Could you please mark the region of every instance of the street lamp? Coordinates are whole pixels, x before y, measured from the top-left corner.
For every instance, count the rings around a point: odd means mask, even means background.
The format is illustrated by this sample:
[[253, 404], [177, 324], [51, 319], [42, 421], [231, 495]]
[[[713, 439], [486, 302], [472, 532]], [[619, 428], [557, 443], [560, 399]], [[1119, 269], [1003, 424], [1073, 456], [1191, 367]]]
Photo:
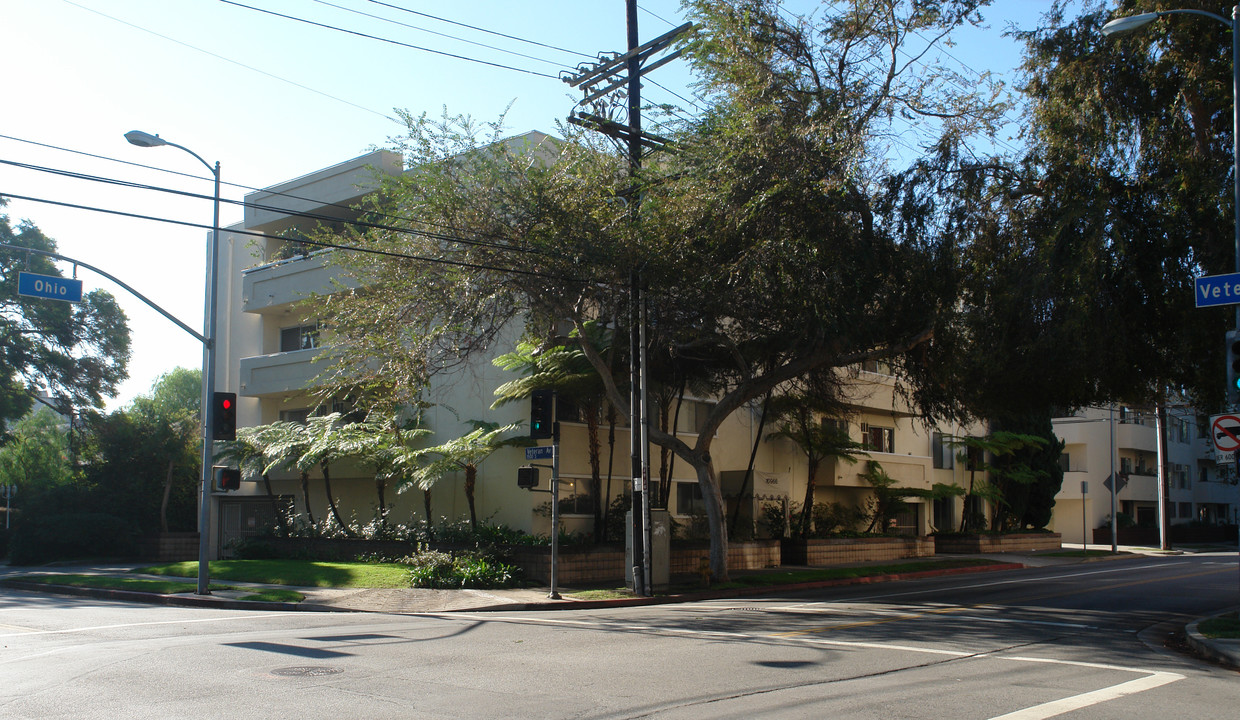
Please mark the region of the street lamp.
[[139, 130], [124, 133], [126, 140], [136, 146], [144, 148], [166, 146], [176, 147], [188, 153], [204, 164], [214, 175], [214, 211], [212, 232], [208, 243], [204, 313], [202, 391], [201, 405], [203, 446], [202, 455], [199, 560], [197, 595], [209, 595], [209, 578], [210, 498], [214, 454], [213, 450], [215, 363], [215, 336], [217, 297], [215, 274], [218, 258], [218, 243], [220, 228], [220, 165], [218, 161], [213, 166], [196, 153], [183, 146]]
[[[1102, 31], [1107, 36], [1126, 33], [1140, 28], [1165, 15], [1178, 14], [1201, 15], [1217, 21], [1228, 27], [1232, 32], [1233, 89], [1233, 193], [1235, 272], [1240, 273], [1240, 40], [1236, 36], [1236, 31], [1240, 24], [1240, 4], [1232, 7], [1231, 20], [1211, 12], [1195, 9], [1176, 9], [1146, 13], [1113, 19], [1103, 26]], [[1240, 331], [1240, 305], [1237, 305], [1235, 313], [1235, 328]], [[1115, 517], [1113, 513], [1112, 518], [1115, 527]]]

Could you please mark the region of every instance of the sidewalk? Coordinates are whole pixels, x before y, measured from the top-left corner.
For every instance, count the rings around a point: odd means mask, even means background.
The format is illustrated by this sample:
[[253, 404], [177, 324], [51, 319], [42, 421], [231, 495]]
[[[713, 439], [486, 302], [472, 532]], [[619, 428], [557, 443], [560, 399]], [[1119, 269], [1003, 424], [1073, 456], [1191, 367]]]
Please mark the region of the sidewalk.
[[[996, 554], [966, 557], [993, 560], [993, 565], [777, 586], [748, 587], [723, 590], [693, 589], [686, 585], [660, 596], [593, 600], [573, 599], [569, 588], [560, 587], [560, 599], [549, 598], [549, 588], [530, 588], [487, 590], [376, 589], [306, 588], [227, 581], [236, 590], [216, 591], [206, 597], [193, 594], [162, 595], [129, 591], [70, 587], [12, 581], [7, 578], [17, 575], [79, 574], [112, 575], [134, 578], [151, 577], [132, 574], [137, 564], [92, 565], [27, 568], [0, 567], [0, 585], [38, 592], [79, 595], [158, 604], [229, 609], [327, 612], [367, 612], [397, 614], [442, 613], [447, 612], [544, 611], [645, 606], [758, 595], [852, 584], [887, 582], [944, 575], [1109, 561], [1138, 554], [1154, 557], [1165, 556], [1169, 553], [1144, 547], [1120, 547], [1121, 554], [1089, 558], [1056, 557], [1054, 553]], [[1202, 654], [1240, 669], [1240, 640], [1211, 640], [1197, 632], [1197, 620], [1186, 626], [1187, 641]], [[295, 590], [306, 596], [302, 603], [259, 602], [239, 600], [251, 590], [274, 587]], [[1176, 554], [1227, 549], [1181, 547], [1171, 553]], [[1110, 546], [1091, 546], [1087, 549], [1110, 551]], [[1063, 551], [1075, 549], [1067, 545]]]

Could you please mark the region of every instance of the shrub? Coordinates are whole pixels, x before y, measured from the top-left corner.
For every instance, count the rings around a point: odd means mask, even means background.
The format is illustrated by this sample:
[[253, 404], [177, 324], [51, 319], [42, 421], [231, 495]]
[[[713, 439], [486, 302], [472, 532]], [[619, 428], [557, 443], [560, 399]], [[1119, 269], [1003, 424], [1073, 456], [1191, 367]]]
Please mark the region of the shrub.
[[426, 550], [399, 560], [410, 567], [411, 587], [441, 589], [471, 588], [488, 589], [511, 587], [517, 579], [518, 570], [499, 561], [489, 553], [475, 552], [462, 553], [456, 556], [440, 551]]
[[30, 565], [63, 559], [128, 556], [135, 554], [136, 544], [127, 522], [117, 517], [100, 513], [74, 513], [37, 517], [27, 517], [14, 531], [10, 542], [9, 559], [12, 565]]

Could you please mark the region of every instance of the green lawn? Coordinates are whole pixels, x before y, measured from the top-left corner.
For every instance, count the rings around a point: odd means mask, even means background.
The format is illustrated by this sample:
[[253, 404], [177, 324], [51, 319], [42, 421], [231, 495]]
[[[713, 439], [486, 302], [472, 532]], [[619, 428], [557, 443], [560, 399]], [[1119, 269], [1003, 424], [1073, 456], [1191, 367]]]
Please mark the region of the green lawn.
[[[74, 587], [115, 589], [162, 594], [171, 594], [195, 592], [197, 588], [196, 582], [126, 578], [111, 576], [93, 575], [56, 574], [54, 575], [34, 575], [16, 576], [8, 579], [27, 582]], [[227, 590], [233, 588], [209, 583], [209, 590]]]
[[[823, 581], [947, 569], [993, 565], [996, 561], [984, 559], [953, 559], [949, 560], [932, 560], [868, 566], [808, 569], [785, 571], [767, 571], [758, 573], [737, 575], [727, 583], [712, 584], [709, 589], [714, 590], [753, 587], [766, 587]], [[581, 600], [610, 599], [633, 597], [632, 591], [623, 588], [586, 590], [570, 593], [571, 597]], [[697, 582], [671, 587], [671, 593], [692, 592], [706, 589]]]
[[1240, 619], [1235, 612], [1201, 621], [1198, 626], [1198, 630], [1204, 637], [1219, 639], [1240, 639]]
[[[392, 563], [329, 562], [296, 560], [224, 560], [209, 562], [210, 577], [217, 580], [311, 587], [356, 588], [410, 588], [409, 566]], [[197, 577], [198, 563], [192, 561], [135, 569], [136, 573], [154, 575], [182, 577]]]

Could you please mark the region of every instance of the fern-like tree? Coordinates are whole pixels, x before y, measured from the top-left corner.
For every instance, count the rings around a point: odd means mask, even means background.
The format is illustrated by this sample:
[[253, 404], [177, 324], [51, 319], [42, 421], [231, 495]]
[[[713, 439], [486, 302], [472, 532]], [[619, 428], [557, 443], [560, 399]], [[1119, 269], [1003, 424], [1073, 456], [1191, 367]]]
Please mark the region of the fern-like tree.
[[407, 485], [415, 485], [427, 491], [447, 475], [456, 472], [464, 472], [464, 489], [469, 509], [472, 529], [476, 531], [478, 523], [476, 509], [475, 494], [478, 466], [495, 451], [503, 447], [528, 444], [528, 439], [519, 437], [503, 439], [503, 435], [516, 431], [520, 427], [515, 424], [500, 426], [496, 423], [474, 420], [468, 422], [473, 428], [470, 432], [443, 444], [421, 450], [417, 454], [429, 461], [414, 471]]
[[[961, 533], [973, 532], [982, 529], [974, 512], [969, 512], [972, 498], [989, 501], [997, 518], [1004, 502], [1001, 482], [1027, 484], [1035, 481], [1039, 475], [1026, 463], [1007, 463], [1002, 460], [1026, 449], [1041, 449], [1049, 443], [1047, 438], [1027, 434], [999, 431], [983, 437], [953, 437], [945, 440], [948, 444], [959, 449], [956, 459], [965, 463], [969, 476], [969, 482], [964, 494], [965, 507], [960, 528]], [[987, 473], [990, 481], [979, 477], [979, 473]]]
[[824, 461], [832, 458], [854, 465], [857, 461], [856, 456], [865, 452], [865, 446], [851, 439], [845, 427], [833, 418], [823, 416], [824, 412], [831, 413], [839, 411], [840, 407], [816, 394], [793, 394], [771, 398], [769, 410], [779, 418], [775, 430], [767, 435], [767, 440], [785, 439], [794, 443], [807, 458], [806, 492], [794, 533], [802, 537], [809, 537], [818, 471]]
[[[543, 388], [556, 390], [557, 398], [564, 398], [576, 406], [587, 429], [587, 450], [591, 473], [591, 492], [594, 498], [594, 537], [602, 539], [606, 523], [605, 510], [610, 493], [610, 483], [604, 496], [602, 485], [600, 426], [604, 415], [610, 416], [609, 446], [614, 453], [614, 436], [615, 414], [607, 412], [610, 407], [602, 380], [574, 338], [578, 335], [575, 329], [567, 343], [548, 346], [529, 340], [519, 342], [514, 352], [501, 355], [493, 361], [495, 365], [509, 371], [521, 373], [522, 377], [505, 383], [495, 390], [497, 399], [491, 407], [496, 408], [512, 402], [528, 398], [533, 391]], [[587, 341], [614, 360], [611, 333], [599, 323], [589, 322], [584, 325]]]

